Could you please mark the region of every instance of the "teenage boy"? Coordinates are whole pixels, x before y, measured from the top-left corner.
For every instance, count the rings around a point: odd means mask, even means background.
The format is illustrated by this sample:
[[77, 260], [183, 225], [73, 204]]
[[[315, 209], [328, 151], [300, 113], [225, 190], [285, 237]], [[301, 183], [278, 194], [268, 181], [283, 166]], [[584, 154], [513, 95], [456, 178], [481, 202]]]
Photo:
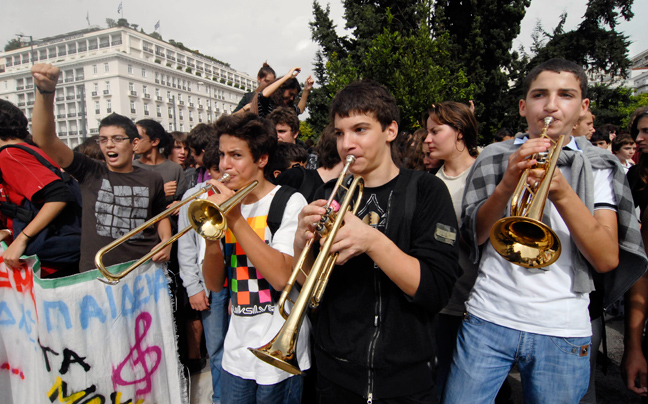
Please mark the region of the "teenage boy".
[[[593, 272], [606, 273], [615, 270], [614, 277], [617, 281], [628, 276], [624, 284], [605, 283], [606, 302], [613, 301], [646, 270], [646, 262], [625, 176], [612, 155], [592, 145], [584, 136], [577, 138], [569, 136], [576, 121], [587, 112], [589, 101], [586, 97], [587, 79], [582, 67], [563, 59], [552, 59], [532, 69], [524, 83], [525, 99], [519, 101], [520, 115], [526, 118], [530, 133], [520, 135], [512, 142], [496, 143], [485, 148], [471, 169], [463, 202], [462, 235], [471, 247], [471, 259], [480, 265], [478, 278], [467, 303], [467, 312], [457, 339], [457, 346], [443, 398], [443, 403], [475, 403], [492, 402], [513, 364], [517, 364], [522, 378], [525, 402], [542, 403], [577, 403], [588, 388], [591, 326], [588, 310], [590, 292], [594, 291]], [[558, 235], [562, 248], [560, 258], [552, 265], [539, 269], [527, 269], [505, 260], [495, 251], [489, 240], [490, 229], [495, 222], [510, 212], [510, 199], [524, 170], [531, 167], [527, 182], [531, 187], [541, 180], [544, 170], [533, 169], [536, 160], [529, 157], [551, 147], [551, 140], [540, 137], [546, 116], [555, 120], [546, 133], [553, 140], [565, 134], [567, 145], [561, 150], [557, 168], [551, 181], [543, 219]], [[639, 272], [628, 275], [636, 267]]]
[[623, 134], [614, 138], [612, 142], [612, 151], [614, 155], [618, 158], [620, 162], [623, 167], [626, 174], [630, 168], [634, 163], [632, 159], [635, 153], [636, 149], [636, 144], [632, 138], [629, 134]]
[[[209, 357], [213, 389], [212, 402], [216, 404], [221, 403], [221, 365], [223, 353], [223, 344], [229, 319], [227, 312], [229, 289], [224, 288], [219, 292], [211, 292], [206, 288], [202, 270], [205, 251], [205, 239], [192, 230], [178, 240], [178, 258], [181, 276], [192, 309], [200, 313], [207, 351]], [[203, 163], [212, 178], [220, 179], [219, 164], [219, 152], [217, 143], [213, 141], [203, 154]], [[190, 204], [186, 204], [179, 209], [178, 228], [183, 229], [189, 226], [188, 211]], [[201, 183], [190, 189], [186, 192], [183, 198], [189, 197], [207, 184]], [[206, 192], [198, 198], [207, 198], [209, 192]], [[196, 345], [200, 348], [200, 338]]]
[[299, 133], [299, 120], [295, 111], [285, 107], [281, 107], [273, 110], [267, 118], [274, 124], [277, 133], [278, 141], [281, 142], [296, 144]]
[[[432, 325], [435, 314], [446, 305], [459, 272], [457, 220], [447, 188], [437, 177], [414, 171], [399, 168], [392, 159], [392, 143], [398, 135], [399, 112], [394, 97], [381, 85], [372, 81], [360, 81], [348, 85], [336, 95], [331, 105], [330, 115], [337, 141], [337, 150], [343, 161], [350, 155], [357, 157], [349, 172], [364, 178], [364, 191], [357, 217], [348, 212], [344, 215], [344, 224], [336, 236], [331, 251], [339, 254], [320, 306], [314, 337], [319, 403], [350, 402], [434, 402], [434, 334]], [[307, 239], [314, 237], [314, 225], [324, 214], [326, 201], [321, 196], [301, 211], [295, 239], [295, 254], [301, 254]], [[330, 187], [332, 180], [320, 190]]]
[[[225, 184], [209, 180], [221, 192], [207, 198], [219, 204], [255, 180], [259, 183], [245, 198], [226, 215], [228, 231], [223, 241], [223, 249], [220, 241], [207, 241], [203, 269], [206, 287], [215, 292], [221, 292], [226, 277], [231, 288], [231, 319], [225, 339], [221, 379], [221, 402], [226, 403], [248, 403], [263, 402], [300, 403], [303, 378], [289, 374], [256, 358], [248, 349], [263, 346], [277, 334], [284, 321], [275, 308], [277, 292], [282, 291], [290, 276], [293, 259], [293, 242], [299, 212], [307, 203], [298, 192], [290, 197], [285, 207], [280, 225], [273, 235], [266, 223], [272, 202], [282, 187], [271, 184], [272, 174], [268, 168], [278, 141], [272, 122], [250, 113], [222, 117], [214, 124], [219, 140], [221, 174], [228, 173], [231, 179]], [[303, 371], [310, 367], [307, 349], [309, 326], [304, 326], [301, 331], [298, 347], [299, 366]]]
[[[94, 256], [99, 249], [125, 234], [165, 209], [163, 182], [159, 174], [145, 171], [132, 165], [133, 151], [132, 141], [138, 136], [136, 125], [129, 119], [113, 113], [100, 122], [98, 142], [106, 162], [96, 161], [82, 154], [73, 152], [65, 143], [56, 136], [53, 108], [54, 95], [60, 72], [59, 68], [46, 64], [36, 64], [31, 68], [37, 90], [33, 114], [33, 141], [60, 166], [77, 179], [81, 187], [83, 209], [82, 218], [83, 235], [81, 245], [80, 272], [95, 269]], [[166, 218], [150, 227], [104, 256], [104, 265], [111, 265], [141, 258], [159, 243], [168, 240], [172, 235], [170, 221]], [[169, 261], [171, 246], [167, 246], [151, 258], [156, 262]]]
[[214, 126], [201, 123], [190, 131], [187, 137], [187, 144], [190, 149], [193, 158], [196, 164], [196, 178], [191, 181], [188, 185], [189, 188], [206, 181], [210, 179], [208, 171], [203, 164], [203, 156], [205, 151], [209, 146], [211, 142], [215, 141], [216, 137], [213, 127]]
[[161, 124], [151, 119], [146, 119], [136, 122], [139, 137], [134, 139], [133, 144], [133, 150], [135, 154], [139, 154], [141, 157], [133, 162], [133, 166], [154, 171], [160, 174], [164, 182], [164, 188], [167, 205], [180, 200], [187, 189], [187, 185], [183, 169], [180, 165], [165, 158], [160, 150], [168, 147], [171, 139], [170, 135], [165, 131]]
[[607, 135], [597, 129], [596, 128], [590, 138], [590, 142], [595, 146], [605, 150], [608, 150], [610, 146], [610, 140], [609, 135]]

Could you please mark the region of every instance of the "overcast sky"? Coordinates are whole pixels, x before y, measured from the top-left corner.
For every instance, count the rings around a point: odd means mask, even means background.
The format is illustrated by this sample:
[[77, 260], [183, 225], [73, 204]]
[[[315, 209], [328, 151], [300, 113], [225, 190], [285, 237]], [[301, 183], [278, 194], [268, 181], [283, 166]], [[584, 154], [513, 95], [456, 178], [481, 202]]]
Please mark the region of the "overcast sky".
[[[168, 0], [123, 0], [123, 16], [132, 24], [138, 24], [147, 32], [153, 31], [156, 22], [160, 21], [160, 33], [165, 40], [172, 39], [183, 43], [188, 47], [230, 63], [234, 68], [254, 76], [263, 62], [267, 61], [279, 74], [283, 74], [294, 66], [300, 66], [305, 71], [297, 78], [303, 82], [312, 70], [312, 64], [317, 47], [310, 39], [309, 23], [312, 19], [312, 2], [307, 0], [280, 0], [272, 2], [257, 0], [190, 0], [181, 2]], [[106, 18], [118, 19], [119, 0], [90, 1], [72, 0], [47, 1], [43, 0], [2, 0], [0, 15], [0, 42], [2, 46], [17, 33], [31, 35], [36, 39], [82, 29], [88, 26], [85, 16], [89, 16], [90, 24], [106, 27]], [[562, 12], [568, 12], [567, 30], [574, 28], [580, 21], [585, 10], [586, 0], [533, 0], [522, 25], [522, 32], [513, 46], [517, 49], [521, 44], [528, 47], [531, 42], [530, 36], [536, 21], [540, 20], [547, 31], [551, 31], [557, 23]], [[631, 57], [648, 48], [648, 34], [644, 24], [648, 19], [648, 0], [635, 0], [633, 10], [636, 16], [629, 22], [620, 23], [620, 29], [633, 41], [629, 53]], [[340, 34], [344, 34], [343, 8], [340, 0], [332, 0], [329, 4]]]

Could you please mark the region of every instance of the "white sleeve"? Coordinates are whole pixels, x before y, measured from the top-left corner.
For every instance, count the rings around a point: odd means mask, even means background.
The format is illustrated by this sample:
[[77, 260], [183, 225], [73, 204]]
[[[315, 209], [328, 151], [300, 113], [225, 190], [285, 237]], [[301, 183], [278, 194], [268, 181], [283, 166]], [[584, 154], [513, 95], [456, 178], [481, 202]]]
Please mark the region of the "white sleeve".
[[294, 253], [293, 248], [295, 234], [298, 223], [298, 216], [301, 211], [307, 204], [306, 199], [298, 192], [292, 195], [288, 201], [282, 218], [281, 224], [275, 233], [270, 244], [271, 247], [283, 253], [293, 256]]
[[613, 188], [613, 182], [614, 178], [612, 169], [593, 169], [594, 185], [594, 210], [601, 209], [605, 209], [617, 211], [617, 203]]
[[[177, 254], [179, 265], [179, 272], [183, 282], [183, 286], [186, 288], [188, 296], [192, 296], [204, 290], [204, 287], [201, 274], [202, 269], [201, 266], [204, 254], [201, 257], [200, 238], [195, 231], [191, 230], [178, 240], [178, 245]], [[178, 229], [183, 229], [189, 226], [188, 213], [189, 202], [180, 208], [178, 220]], [[199, 189], [195, 187], [185, 193], [184, 198], [190, 196], [192, 192], [195, 192]]]

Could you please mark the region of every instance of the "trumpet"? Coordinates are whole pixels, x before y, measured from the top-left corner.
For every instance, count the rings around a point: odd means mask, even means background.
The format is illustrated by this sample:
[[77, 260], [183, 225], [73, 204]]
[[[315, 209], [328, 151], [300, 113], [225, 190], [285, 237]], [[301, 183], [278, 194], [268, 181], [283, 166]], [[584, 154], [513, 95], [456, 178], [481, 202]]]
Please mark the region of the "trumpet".
[[[304, 271], [304, 266], [312, 247], [315, 237], [309, 240], [304, 248], [278, 301], [278, 310], [286, 321], [276, 336], [267, 344], [258, 348], [248, 348], [256, 357], [287, 372], [297, 375], [302, 373], [299, 368], [296, 353], [297, 339], [308, 307], [316, 308], [320, 302], [338, 255], [337, 253], [329, 253], [334, 239], [343, 222], [344, 213], [350, 211], [355, 215], [359, 207], [363, 192], [364, 182], [362, 177], [356, 176], [348, 187], [342, 185], [350, 167], [356, 159], [351, 155], [346, 158], [346, 163], [339, 176], [325, 207], [326, 213], [316, 225], [316, 233], [321, 237], [327, 237], [308, 275]], [[289, 296], [300, 272], [305, 275], [306, 279], [296, 300], [291, 300]], [[336, 213], [332, 206], [333, 202], [339, 188], [346, 189], [346, 193]], [[287, 301], [293, 302], [293, 309], [288, 313], [285, 306]], [[350, 206], [355, 196], [355, 203]]]
[[[112, 285], [118, 284], [120, 280], [163, 249], [177, 240], [192, 229], [204, 238], [210, 240], [216, 240], [222, 238], [228, 229], [225, 214], [244, 199], [256, 186], [259, 181], [253, 181], [219, 206], [208, 200], [197, 199], [200, 195], [211, 190], [217, 192], [212, 185], [203, 186], [195, 193], [157, 215], [151, 219], [100, 249], [95, 256], [95, 267], [100, 271], [104, 278], [98, 277], [99, 281]], [[103, 263], [103, 256], [135, 235], [170, 215], [176, 210], [191, 201], [188, 212], [190, 225], [180, 231], [163, 244], [159, 245], [121, 272], [114, 274], [107, 270]], [[217, 180], [222, 183], [229, 181], [230, 175], [226, 173]]]
[[551, 265], [561, 256], [561, 243], [554, 231], [541, 221], [551, 182], [564, 141], [565, 136], [561, 135], [556, 142], [546, 135], [549, 127], [553, 122], [553, 117], [545, 117], [541, 136], [551, 139], [553, 145], [547, 152], [533, 154], [530, 159], [535, 159], [539, 162], [532, 168], [545, 168], [545, 175], [532, 187], [527, 184], [527, 180], [530, 169], [526, 169], [522, 174], [511, 200], [511, 216], [499, 220], [492, 227], [490, 233], [490, 241], [497, 252], [505, 259], [514, 264], [529, 268], [541, 268]]

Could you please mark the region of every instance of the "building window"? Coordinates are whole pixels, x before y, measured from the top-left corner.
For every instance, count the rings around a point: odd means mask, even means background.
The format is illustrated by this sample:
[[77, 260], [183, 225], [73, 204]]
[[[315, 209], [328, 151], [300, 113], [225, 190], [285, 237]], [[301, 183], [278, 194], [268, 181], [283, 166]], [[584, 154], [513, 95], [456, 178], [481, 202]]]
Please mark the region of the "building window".
[[107, 100], [107, 113], [111, 113], [112, 111], [111, 100]]
[[99, 114], [100, 112], [100, 105], [99, 101], [96, 101], [95, 104], [95, 110], [96, 114]]
[[96, 93], [98, 92], [98, 83], [94, 83], [93, 86], [93, 92]]
[[127, 67], [128, 71], [129, 72], [127, 73], [132, 75], [133, 73], [133, 69], [132, 65], [128, 65]]
[[160, 95], [160, 90], [161, 89], [157, 88], [155, 90], [156, 97], [159, 97]]
[[107, 95], [110, 91], [110, 83], [111, 82], [107, 81], [105, 83], [105, 92]]
[[131, 113], [136, 113], [135, 105], [134, 101], [130, 101], [130, 107]]
[[130, 92], [134, 91], [134, 84], [131, 82], [129, 82], [129, 91], [132, 91]]
[[142, 77], [146, 78], [147, 77], [147, 73], [145, 68], [142, 68], [141, 74], [142, 72]]
[[147, 94], [147, 87], [148, 86], [144, 85], [142, 90], [143, 94], [147, 95], [145, 94]]
[[109, 72], [109, 63], [104, 63], [104, 70], [105, 72]]
[[92, 66], [93, 70], [93, 73], [96, 74], [98, 73], [98, 67], [96, 64]]

